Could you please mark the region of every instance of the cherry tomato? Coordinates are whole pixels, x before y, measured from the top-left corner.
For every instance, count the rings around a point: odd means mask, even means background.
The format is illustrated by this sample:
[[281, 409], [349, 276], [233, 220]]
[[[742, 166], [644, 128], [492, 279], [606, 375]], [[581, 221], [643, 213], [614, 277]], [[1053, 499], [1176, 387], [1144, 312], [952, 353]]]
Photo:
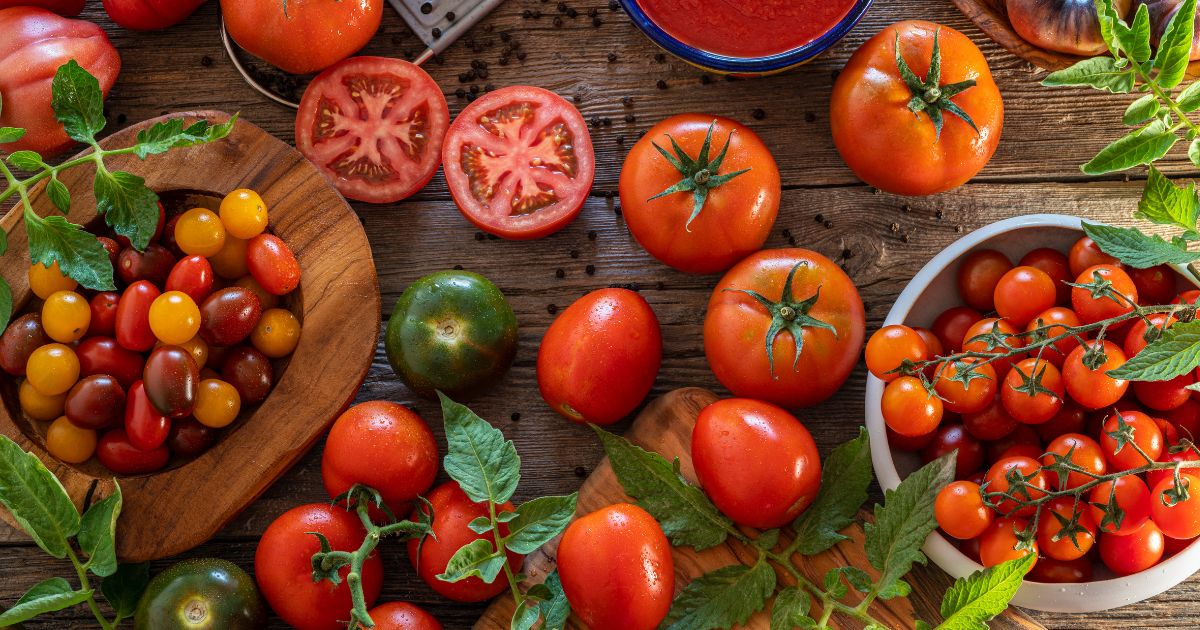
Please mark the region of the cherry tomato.
[[152, 302], [149, 312], [149, 324], [152, 331], [162, 343], [170, 345], [182, 344], [196, 336], [200, 329], [201, 323], [200, 311], [195, 302], [185, 293], [178, 291], [169, 291], [160, 295]]
[[1164, 445], [1164, 454], [1168, 447], [1179, 442], [1179, 435], [1178, 430], [1172, 422], [1159, 418], [1154, 418], [1155, 423], [1159, 428], [1163, 435]]
[[1164, 381], [1136, 381], [1131, 384], [1135, 395], [1144, 406], [1157, 411], [1167, 411], [1181, 406], [1191, 399], [1192, 391], [1186, 388], [1196, 382], [1192, 372]]
[[79, 379], [80, 365], [77, 355], [69, 346], [57, 343], [51, 343], [42, 346], [33, 351], [27, 364], [26, 372], [28, 383], [44, 395], [52, 396], [66, 393]]
[[406, 602], [389, 602], [376, 606], [368, 611], [375, 624], [375, 630], [443, 630], [443, 626], [431, 614], [417, 606]]
[[[1045, 338], [1052, 338], [1065, 334], [1068, 328], [1074, 328], [1080, 326], [1081, 322], [1076, 314], [1068, 308], [1060, 307], [1053, 307], [1038, 314], [1029, 323], [1026, 328], [1026, 332], [1032, 332], [1042, 327]], [[1057, 368], [1061, 369], [1065, 361], [1066, 356], [1079, 345], [1079, 341], [1073, 335], [1059, 340], [1051, 345], [1045, 346], [1041, 352], [1041, 358], [1050, 362]]]
[[108, 337], [90, 337], [81, 342], [75, 350], [80, 366], [80, 375], [84, 377], [101, 374], [113, 376], [123, 388], [128, 388], [136, 381], [141, 380], [144, 367], [144, 360], [141, 354], [124, 348], [113, 339]]
[[[1095, 522], [1099, 524], [1100, 531], [1120, 536], [1126, 535], [1135, 531], [1150, 518], [1152, 500], [1150, 491], [1142, 479], [1136, 476], [1124, 476], [1097, 485], [1088, 492], [1089, 509]], [[1124, 513], [1120, 523], [1103, 521], [1105, 512], [1100, 506], [1109, 506], [1111, 501]]]
[[174, 418], [184, 417], [191, 414], [196, 402], [199, 379], [198, 368], [191, 354], [178, 346], [163, 346], [153, 350], [146, 361], [143, 380], [146, 393], [155, 409], [164, 415]]
[[1003, 517], [995, 519], [980, 537], [980, 554], [981, 564], [986, 567], [991, 567], [1010, 560], [1020, 559], [1031, 554], [1037, 556], [1039, 550], [1036, 541], [1030, 541], [1028, 549], [1017, 549], [1018, 542], [1017, 533], [1025, 531], [1028, 527], [1028, 521], [1022, 518]]
[[886, 382], [892, 381], [901, 376], [896, 370], [901, 367], [905, 360], [915, 364], [930, 358], [926, 343], [916, 331], [904, 325], [888, 325], [873, 333], [866, 346], [865, 358], [869, 371], [876, 377]]
[[169, 460], [170, 453], [165, 444], [149, 451], [139, 449], [132, 445], [125, 430], [118, 428], [106, 432], [99, 440], [96, 451], [97, 458], [106, 467], [115, 473], [123, 475], [138, 475], [154, 472], [165, 468]]
[[[1087, 554], [1094, 544], [1098, 526], [1087, 507], [1086, 502], [1081, 499], [1077, 502], [1075, 497], [1061, 496], [1050, 500], [1044, 507], [1038, 521], [1037, 542], [1040, 552], [1053, 560], [1068, 561], [1080, 558]], [[1073, 537], [1064, 531], [1073, 518], [1078, 507], [1079, 513], [1076, 523], [1083, 531], [1076, 531]]]
[[247, 256], [249, 241], [229, 236], [225, 240], [223, 247], [218, 253], [210, 257], [209, 261], [214, 271], [219, 277], [229, 280], [234, 280], [249, 274]]
[[89, 301], [90, 319], [86, 337], [92, 337], [99, 336], [112, 337], [115, 333], [116, 313], [120, 295], [115, 292], [99, 292]]
[[1125, 411], [1120, 414], [1124, 421], [1132, 429], [1132, 443], [1125, 443], [1119, 450], [1113, 434], [1118, 431], [1118, 419], [1115, 414], [1104, 421], [1100, 442], [1105, 457], [1110, 469], [1114, 471], [1123, 471], [1142, 466], [1158, 459], [1164, 448], [1162, 432], [1152, 418], [1143, 413], [1136, 411]]
[[1200, 303], [1200, 290], [1194, 289], [1182, 292], [1173, 299], [1171, 304], [1190, 304], [1194, 305]]
[[[1193, 446], [1174, 452], [1167, 450], [1159, 457], [1158, 461], [1163, 462], [1200, 461], [1200, 454], [1197, 453], [1197, 447]], [[1173, 479], [1173, 475], [1174, 471], [1170, 469], [1150, 471], [1146, 473], [1146, 483], [1149, 488], [1155, 488], [1164, 480]], [[1196, 469], [1186, 469], [1182, 471], [1191, 474], [1196, 474]]]
[[1041, 458], [1042, 464], [1048, 466], [1056, 462], [1054, 455], [1063, 457], [1092, 475], [1082, 472], [1069, 472], [1064, 486], [1057, 474], [1048, 473], [1052, 485], [1059, 489], [1076, 488], [1107, 472], [1108, 467], [1101, 447], [1097, 442], [1088, 436], [1076, 433], [1067, 433], [1054, 438], [1046, 448], [1046, 456]]
[[238, 239], [247, 240], [262, 233], [266, 229], [268, 222], [268, 208], [257, 192], [247, 189], [236, 189], [225, 196], [222, 200], [219, 207], [219, 216], [227, 231], [228, 235]]
[[999, 397], [995, 397], [983, 411], [962, 415], [962, 421], [965, 428], [971, 435], [980, 440], [997, 440], [1006, 436], [1014, 430], [1018, 423], [1006, 411]]
[[78, 283], [61, 272], [58, 262], [54, 260], [48, 268], [41, 263], [35, 263], [30, 266], [28, 274], [29, 286], [37, 297], [44, 300], [54, 293], [60, 291], [71, 291], [77, 287]]
[[120, 253], [116, 267], [116, 272], [121, 281], [127, 284], [131, 284], [140, 280], [146, 280], [156, 285], [162, 285], [168, 277], [177, 260], [165, 247], [155, 244], [150, 244], [143, 253], [128, 246]]
[[1068, 305], [1070, 298], [1070, 287], [1066, 284], [1074, 279], [1078, 275], [1071, 273], [1068, 259], [1066, 255], [1053, 248], [1039, 248], [1029, 252], [1019, 260], [1018, 265], [1034, 267], [1046, 273], [1053, 281], [1056, 290], [1055, 305]]
[[1047, 361], [1031, 358], [1015, 364], [1006, 377], [1001, 388], [1001, 399], [1007, 413], [1017, 421], [1027, 424], [1038, 424], [1048, 421], [1054, 417], [1062, 406], [1065, 390], [1059, 370], [1052, 364]]
[[944, 354], [944, 348], [938, 336], [932, 330], [918, 327], [913, 329], [924, 342], [926, 347], [928, 358], [934, 358]]
[[180, 249], [188, 255], [213, 256], [220, 252], [225, 243], [226, 231], [217, 214], [205, 208], [193, 208], [181, 214], [175, 226], [174, 236], [176, 243]]
[[888, 428], [901, 435], [908, 437], [931, 435], [943, 418], [943, 403], [941, 399], [926, 390], [923, 384], [915, 377], [905, 376], [888, 383], [883, 393], [881, 406], [883, 415]]
[[1108, 534], [1101, 534], [1099, 544], [1100, 556], [1105, 565], [1114, 573], [1119, 576], [1131, 575], [1151, 568], [1161, 560], [1165, 547], [1164, 536], [1153, 521], [1147, 521], [1137, 530], [1127, 535], [1119, 536]]
[[200, 423], [193, 418], [183, 418], [172, 421], [170, 431], [167, 440], [167, 445], [172, 455], [183, 457], [194, 457], [208, 450], [215, 442], [217, 438], [217, 431]]
[[1181, 437], [1186, 438], [1194, 442], [1200, 437], [1200, 403], [1193, 398], [1178, 408], [1161, 413], [1163, 418], [1175, 424]]
[[965, 359], [946, 365], [935, 383], [936, 394], [943, 399], [946, 410], [956, 413], [976, 413], [983, 410], [993, 401], [996, 394], [997, 379], [996, 374], [991, 364], [983, 363], [974, 366], [971, 372], [978, 377], [970, 377], [967, 386], [960, 381], [954, 380], [960, 372], [965, 371], [967, 365], [977, 363], [977, 359]]
[[1067, 433], [1084, 433], [1087, 429], [1087, 412], [1075, 402], [1068, 397], [1064, 401], [1063, 405], [1055, 416], [1048, 421], [1034, 426], [1038, 434], [1045, 442]]
[[278, 296], [268, 292], [259, 285], [252, 276], [246, 275], [234, 282], [232, 286], [246, 289], [252, 292], [259, 298], [261, 306], [264, 311], [270, 309], [278, 307], [280, 301]]
[[139, 381], [132, 385], [129, 391], [128, 401], [124, 411], [124, 426], [129, 443], [139, 450], [150, 451], [158, 448], [167, 440], [171, 426], [171, 419], [158, 411], [150, 401], [143, 382]]
[[1092, 370], [1084, 364], [1083, 360], [1086, 349], [1097, 347], [1097, 341], [1088, 341], [1086, 346], [1082, 345], [1071, 352], [1064, 363], [1062, 373], [1067, 393], [1076, 401], [1086, 408], [1095, 410], [1107, 407], [1114, 404], [1123, 397], [1129, 386], [1129, 381], [1110, 378], [1106, 373], [1124, 364], [1126, 360], [1124, 353], [1113, 343], [1106, 340], [1099, 344], [1107, 359], [1098, 369]]
[[944, 351], [950, 353], [957, 353], [962, 351], [963, 342], [968, 329], [984, 317], [980, 312], [965, 306], [961, 306], [948, 309], [939, 315], [935, 320], [931, 328], [941, 343]]
[[[205, 367], [210, 351], [208, 344], [200, 336], [196, 336], [186, 342], [178, 344], [172, 344], [185, 350], [192, 355], [193, 359], [196, 363], [198, 369], [202, 369]], [[160, 347], [163, 345], [170, 345], [159, 342], [155, 347]]]
[[73, 386], [68, 393], [64, 402], [64, 413], [69, 420], [81, 428], [96, 430], [106, 428], [116, 423], [124, 410], [126, 402], [126, 393], [114, 377], [104, 374], [98, 374], [84, 377]]
[[1095, 265], [1084, 270], [1076, 279], [1076, 284], [1094, 283], [1099, 279], [1111, 283], [1111, 288], [1119, 297], [1104, 296], [1096, 297], [1090, 289], [1077, 287], [1072, 288], [1072, 307], [1083, 323], [1092, 323], [1126, 314], [1132, 311], [1139, 297], [1134, 283], [1122, 269], [1115, 265]]
[[1046, 452], [1042, 448], [1042, 442], [1037, 432], [1031, 426], [1018, 423], [1016, 427], [1007, 435], [997, 440], [988, 442], [985, 447], [987, 461], [994, 463], [1004, 458], [1003, 453], [1010, 450], [1015, 446], [1024, 445], [1037, 449], [1041, 449], [1036, 459], [1040, 458], [1040, 454]]
[[201, 304], [212, 293], [214, 285], [213, 271], [208, 259], [202, 256], [187, 256], [179, 260], [172, 269], [165, 282], [165, 290], [169, 292], [176, 291], [181, 292], [189, 296], [195, 304]]
[[44, 421], [50, 421], [62, 416], [65, 404], [66, 394], [48, 396], [39, 392], [26, 380], [22, 380], [18, 389], [18, 398], [21, 409], [26, 415], [35, 420]]
[[1039, 269], [1029, 266], [1019, 266], [1010, 270], [1002, 276], [996, 286], [994, 296], [995, 308], [1000, 317], [1008, 321], [1016, 327], [1024, 327], [1040, 313], [1055, 306], [1057, 288], [1054, 281], [1049, 275]]
[[232, 423], [237, 417], [241, 407], [240, 397], [236, 389], [228, 383], [217, 379], [206, 379], [200, 382], [197, 392], [196, 401], [192, 413], [195, 419], [206, 426], [213, 428], [222, 428]]
[[980, 468], [984, 462], [984, 449], [982, 444], [964, 429], [962, 424], [943, 424], [935, 433], [935, 439], [921, 451], [923, 461], [929, 462], [956, 450], [956, 479], [965, 479]]
[[110, 262], [115, 268], [117, 265], [118, 259], [122, 246], [115, 240], [111, 238], [101, 236], [97, 236], [97, 240], [105, 249], [109, 257]]
[[118, 304], [116, 324], [116, 339], [119, 344], [127, 349], [142, 352], [150, 350], [154, 345], [156, 338], [150, 327], [149, 316], [151, 306], [160, 294], [159, 289], [147, 280], [139, 280], [126, 288]]
[[76, 464], [82, 463], [88, 460], [96, 450], [97, 444], [97, 435], [95, 430], [80, 428], [63, 416], [51, 423], [47, 430], [45, 441], [47, 451], [55, 457], [67, 463]]
[[243, 341], [252, 333], [262, 314], [262, 306], [254, 293], [246, 289], [235, 287], [229, 287], [212, 293], [200, 307], [200, 319], [199, 334], [207, 343], [217, 346], [233, 346]]
[[1093, 560], [1088, 557], [1070, 561], [1059, 561], [1048, 558], [1041, 558], [1026, 576], [1027, 581], [1047, 583], [1081, 583], [1093, 581], [1094, 572]]
[[[985, 318], [974, 323], [967, 330], [961, 343], [963, 351], [999, 354], [1024, 347], [1026, 343], [1026, 339], [1016, 336], [1019, 330], [1006, 320], [995, 318]], [[988, 363], [995, 372], [998, 382], [1004, 380], [1013, 364], [1023, 359], [1025, 355], [1018, 354], [1013, 356], [993, 360]], [[989, 337], [1002, 334], [1002, 339]]]
[[1165, 536], [1177, 539], [1189, 539], [1200, 536], [1200, 493], [1200, 477], [1186, 472], [1181, 472], [1180, 481], [1187, 494], [1186, 498], [1180, 499], [1171, 495], [1175, 487], [1175, 479], [1163, 479], [1152, 489], [1151, 518]]
[[72, 291], [59, 291], [51, 295], [42, 306], [41, 321], [46, 334], [50, 339], [63, 343], [71, 343], [82, 338], [87, 331], [90, 323], [91, 312], [89, 304], [81, 295]]
[[[1012, 496], [1028, 501], [1038, 499], [1043, 496], [1049, 485], [1045, 474], [1041, 471], [1039, 462], [1033, 458], [1017, 456], [1002, 459], [993, 464], [986, 474], [987, 491], [991, 493], [1008, 493]], [[1034, 505], [1019, 506], [1015, 499], [1004, 497], [986, 499], [1001, 515], [1024, 517], [1032, 516], [1036, 510]], [[1008, 476], [1020, 474], [1027, 487], [1013, 489]]]
[[[1127, 357], [1136, 356], [1149, 342], [1147, 338], [1148, 334], [1153, 340], [1161, 337], [1161, 332], [1176, 322], [1174, 317], [1165, 313], [1155, 313], [1149, 315], [1144, 319], [1138, 318], [1130, 325], [1123, 343], [1123, 348]], [[1154, 331], [1150, 332], [1152, 327]]]
[[815, 498], [821, 482], [821, 468], [818, 450], [809, 432], [800, 421], [783, 409], [769, 403], [745, 399], [725, 399], [712, 404], [700, 411], [691, 439], [691, 451], [695, 468], [701, 487], [723, 513], [739, 524], [760, 529], [772, 529], [789, 523], [806, 510]]
[[249, 241], [247, 249], [247, 261], [250, 274], [261, 287], [270, 293], [278, 296], [288, 294], [299, 286], [301, 278], [301, 269], [292, 251], [282, 239], [270, 234], [260, 234]]
[[1082, 274], [1084, 270], [1096, 265], [1120, 265], [1119, 260], [1101, 251], [1094, 241], [1089, 237], [1084, 236], [1072, 245], [1068, 255], [1069, 265], [1071, 276], [1076, 278]]
[[1126, 270], [1134, 284], [1142, 304], [1147, 305], [1157, 305], [1169, 303], [1176, 294], [1176, 286], [1177, 274], [1170, 266], [1164, 264], [1143, 269], [1131, 268]]
[[19, 376], [26, 374], [26, 369], [29, 358], [37, 348], [51, 343], [51, 339], [47, 336], [42, 326], [40, 313], [28, 313], [13, 320], [0, 336], [0, 367], [9, 374]]
[[941, 489], [935, 501], [935, 516], [939, 526], [949, 535], [958, 539], [969, 539], [979, 537], [994, 520], [994, 511], [983, 502], [979, 484], [968, 481], [955, 481]]
[[166, 221], [161, 240], [161, 244], [178, 259], [185, 258], [189, 256], [180, 249], [175, 238], [175, 229], [182, 214], [176, 214]]
[[1003, 254], [995, 250], [985, 249], [974, 251], [963, 259], [958, 268], [957, 280], [959, 293], [968, 306], [985, 312], [995, 310], [995, 292], [1001, 278], [1014, 268], [1011, 261]]
[[657, 521], [642, 508], [625, 503], [605, 507], [575, 520], [564, 532], [557, 553], [557, 562], [564, 591], [574, 613], [591, 628], [621, 628], [627, 630], [654, 630], [667, 615], [674, 593], [674, 564], [669, 543]]
[[263, 401], [269, 393], [274, 380], [274, 370], [268, 357], [259, 351], [252, 348], [240, 347], [229, 352], [224, 361], [221, 372], [221, 380], [233, 385], [240, 397], [243, 404], [257, 404]]
[[289, 310], [276, 308], [264, 311], [251, 334], [251, 341], [255, 348], [271, 358], [280, 358], [290, 355], [295, 349], [299, 342], [301, 331], [301, 326], [299, 321]]
[[1198, 539], [1176, 539], [1168, 537], [1164, 537], [1164, 553], [1163, 558], [1166, 559], [1184, 550]]

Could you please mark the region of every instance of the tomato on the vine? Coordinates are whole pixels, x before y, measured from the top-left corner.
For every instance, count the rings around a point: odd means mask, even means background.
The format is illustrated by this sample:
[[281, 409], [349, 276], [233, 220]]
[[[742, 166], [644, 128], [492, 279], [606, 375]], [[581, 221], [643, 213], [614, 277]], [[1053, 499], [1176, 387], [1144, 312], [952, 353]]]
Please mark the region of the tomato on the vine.
[[1110, 469], [1117, 471], [1127, 470], [1145, 465], [1158, 459], [1165, 447], [1162, 432], [1152, 418], [1138, 411], [1120, 411], [1120, 417], [1128, 427], [1129, 435], [1124, 437], [1120, 436], [1119, 420], [1117, 415], [1110, 416], [1103, 424], [1100, 440], [1100, 444]]
[[[1005, 319], [988, 317], [977, 321], [968, 327], [961, 342], [962, 351], [995, 354], [1005, 354], [1024, 347], [1027, 343], [1024, 338], [1017, 336], [1018, 329]], [[999, 382], [1005, 379], [1012, 365], [1025, 357], [1024, 353], [1011, 356], [994, 359], [989, 362]]]
[[[1005, 493], [1025, 501], [1030, 501], [1042, 498], [1049, 486], [1045, 473], [1041, 470], [1039, 462], [1029, 457], [1015, 456], [1001, 459], [993, 464], [986, 474], [987, 493]], [[1033, 505], [1020, 505], [1014, 498], [1000, 497], [986, 500], [989, 504], [995, 507], [1004, 516], [1030, 517], [1034, 515], [1037, 508]], [[1025, 485], [1014, 489], [1009, 477], [1019, 475]]]
[[[1135, 531], [1150, 518], [1152, 500], [1150, 491], [1140, 477], [1128, 475], [1103, 482], [1092, 488], [1088, 493], [1087, 500], [1091, 504], [1088, 508], [1102, 532], [1123, 536]], [[1122, 512], [1122, 518], [1119, 524], [1112, 520], [1106, 521], [1103, 507], [1114, 506]]]
[[994, 520], [995, 512], [983, 502], [979, 484], [968, 481], [953, 481], [938, 492], [935, 502], [935, 516], [939, 526], [949, 535], [958, 539], [969, 539], [979, 537]]
[[887, 384], [883, 393], [881, 407], [883, 416], [889, 429], [905, 437], [916, 437], [928, 435], [932, 439], [933, 433], [941, 421], [944, 413], [943, 400], [927, 390], [917, 377], [903, 376]]
[[1127, 273], [1117, 265], [1102, 264], [1090, 267], [1081, 272], [1075, 280], [1076, 284], [1090, 284], [1104, 287], [1103, 292], [1099, 289], [1090, 289], [1077, 286], [1072, 289], [1071, 299], [1073, 309], [1083, 323], [1092, 323], [1116, 317], [1133, 311], [1138, 301], [1139, 297], [1136, 287]]
[[946, 364], [934, 385], [937, 395], [943, 398], [946, 410], [962, 414], [979, 412], [986, 408], [994, 399], [997, 388], [997, 377], [991, 363], [982, 363], [977, 359], [969, 358]]
[[1036, 557], [1039, 551], [1037, 541], [1029, 541], [1028, 548], [1018, 549], [1019, 541], [1017, 534], [1027, 529], [1029, 524], [1024, 518], [1003, 517], [996, 518], [980, 537], [980, 554], [981, 564], [986, 567], [991, 567], [1010, 560], [1020, 559], [1032, 554]]
[[1176, 539], [1189, 539], [1200, 536], [1200, 476], [1187, 472], [1181, 472], [1179, 479], [1185, 496], [1178, 496], [1175, 492], [1175, 480], [1171, 478], [1161, 480], [1152, 488], [1151, 518], [1165, 536]]
[[1027, 424], [1039, 424], [1050, 420], [1055, 416], [1064, 403], [1065, 389], [1060, 372], [1054, 365], [1047, 361], [1035, 358], [1028, 358], [1013, 365], [1000, 388], [1002, 402], [1009, 415], [1017, 421]]
[[[1086, 503], [1081, 499], [1077, 502], [1075, 497], [1061, 496], [1052, 499], [1044, 505], [1038, 522], [1037, 539], [1039, 551], [1050, 558], [1061, 561], [1068, 561], [1080, 558], [1087, 554], [1095, 542], [1098, 526], [1094, 520], [1090, 511], [1085, 509]], [[1074, 520], [1074, 528], [1067, 528]], [[1075, 517], [1077, 508], [1080, 513]]]
[[1145, 521], [1142, 526], [1126, 535], [1101, 534], [1099, 542], [1100, 556], [1105, 565], [1114, 573], [1119, 576], [1131, 575], [1148, 569], [1160, 562], [1165, 550], [1165, 540], [1163, 534], [1153, 521]]
[[915, 364], [930, 358], [930, 354], [926, 342], [918, 332], [904, 325], [889, 325], [881, 328], [872, 335], [866, 344], [865, 359], [869, 371], [876, 377], [886, 382], [892, 381], [901, 376], [897, 370], [907, 361]]
[[1047, 447], [1045, 456], [1041, 458], [1043, 466], [1051, 466], [1061, 457], [1087, 472], [1069, 472], [1064, 483], [1058, 474], [1049, 473], [1052, 485], [1061, 490], [1078, 487], [1107, 472], [1108, 467], [1101, 447], [1093, 438], [1077, 433], [1065, 433], [1054, 438]]
[[1084, 270], [1097, 265], [1121, 265], [1120, 261], [1116, 258], [1101, 251], [1097, 244], [1090, 237], [1084, 236], [1075, 242], [1070, 249], [1068, 255], [1070, 275], [1074, 278], [1080, 276]]
[[[1119, 347], [1107, 340], [1099, 342], [1092, 340], [1079, 346], [1069, 354], [1064, 362], [1062, 373], [1067, 393], [1077, 402], [1086, 408], [1094, 410], [1104, 408], [1114, 404], [1122, 398], [1129, 387], [1129, 381], [1111, 378], [1107, 373], [1126, 363], [1126, 357]], [[1085, 355], [1089, 349], [1098, 349], [1103, 352], [1105, 359], [1095, 370], [1089, 367], [1084, 363]]]

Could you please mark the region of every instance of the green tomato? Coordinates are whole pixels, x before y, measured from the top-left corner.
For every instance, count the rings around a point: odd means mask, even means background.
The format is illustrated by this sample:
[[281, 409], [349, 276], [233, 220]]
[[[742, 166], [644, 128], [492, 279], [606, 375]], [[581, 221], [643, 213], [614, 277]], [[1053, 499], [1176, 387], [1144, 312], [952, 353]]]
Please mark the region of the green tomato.
[[265, 628], [267, 623], [267, 613], [254, 581], [245, 571], [228, 561], [214, 558], [189, 559], [172, 565], [151, 580], [140, 600], [134, 618], [134, 630], [247, 630]]
[[507, 372], [516, 354], [517, 340], [517, 322], [514, 312], [499, 289], [484, 276], [466, 271], [442, 271], [423, 277], [409, 286], [397, 301], [386, 331], [385, 346], [389, 361], [397, 375], [415, 392], [422, 396], [433, 397], [438, 389], [452, 396], [473, 393], [493, 384]]

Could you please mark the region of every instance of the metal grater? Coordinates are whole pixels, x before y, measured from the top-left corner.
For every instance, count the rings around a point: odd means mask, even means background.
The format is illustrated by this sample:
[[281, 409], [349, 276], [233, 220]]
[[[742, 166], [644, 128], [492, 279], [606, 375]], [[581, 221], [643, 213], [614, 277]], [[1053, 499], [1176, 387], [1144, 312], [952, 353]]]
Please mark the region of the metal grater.
[[[402, 17], [416, 35], [429, 47], [415, 62], [419, 64], [436, 54], [440, 53], [504, 0], [387, 0]], [[454, 20], [447, 19], [452, 15]]]

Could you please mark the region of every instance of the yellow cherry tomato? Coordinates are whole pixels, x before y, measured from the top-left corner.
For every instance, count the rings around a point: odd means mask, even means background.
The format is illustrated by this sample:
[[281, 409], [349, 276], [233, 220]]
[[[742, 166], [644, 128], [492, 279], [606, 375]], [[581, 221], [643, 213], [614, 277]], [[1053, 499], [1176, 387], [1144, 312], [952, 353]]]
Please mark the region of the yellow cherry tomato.
[[247, 250], [248, 240], [227, 236], [223, 248], [216, 254], [209, 257], [209, 261], [216, 275], [230, 280], [239, 278], [248, 274], [247, 257]]
[[198, 369], [203, 369], [207, 361], [209, 354], [209, 345], [198, 335], [183, 343], [173, 344], [165, 343], [161, 340], [155, 344], [155, 348], [165, 345], [175, 345], [189, 352], [193, 357]]
[[188, 342], [198, 333], [201, 323], [200, 310], [191, 297], [180, 291], [169, 291], [157, 297], [152, 303], [149, 310], [149, 323], [151, 330], [157, 338], [165, 344], [178, 345]]
[[42, 307], [41, 318], [42, 324], [47, 336], [56, 341], [63, 343], [70, 343], [76, 341], [84, 336], [90, 323], [91, 311], [88, 301], [79, 294], [72, 291], [57, 291], [48, 297]]
[[188, 255], [198, 255], [208, 257], [215, 255], [223, 248], [226, 237], [226, 230], [217, 214], [205, 208], [194, 208], [181, 215], [177, 221], [175, 228], [175, 237], [178, 247]]
[[34, 420], [45, 421], [53, 420], [62, 415], [66, 397], [65, 393], [51, 396], [45, 395], [40, 392], [31, 385], [28, 380], [23, 380], [19, 386], [18, 395], [21, 408], [26, 415]]
[[263, 232], [268, 225], [268, 211], [266, 205], [256, 192], [248, 189], [237, 189], [228, 194], [222, 201], [219, 208], [219, 217], [230, 235], [239, 239], [247, 240]]
[[240, 410], [240, 397], [233, 385], [219, 379], [206, 379], [200, 382], [192, 413], [196, 420], [205, 425], [214, 428], [222, 428], [232, 423], [236, 418]]
[[301, 325], [298, 319], [289, 311], [285, 309], [275, 308], [264, 312], [251, 334], [252, 344], [260, 351], [271, 358], [280, 358], [291, 354], [297, 346], [301, 331]]
[[261, 307], [264, 311], [277, 307], [279, 302], [279, 297], [266, 291], [252, 276], [247, 275], [238, 279], [234, 284], [235, 286], [247, 289], [254, 293], [260, 300]]
[[37, 348], [30, 356], [26, 368], [28, 382], [42, 395], [55, 396], [67, 393], [79, 378], [80, 366], [78, 358], [72, 348], [60, 343], [50, 343]]
[[70, 422], [65, 415], [53, 421], [46, 432], [46, 447], [50, 454], [66, 463], [77, 464], [87, 461], [94, 453], [97, 443], [97, 434], [95, 430], [81, 428]]
[[39, 263], [32, 264], [29, 269], [28, 276], [31, 289], [39, 298], [44, 300], [48, 298], [54, 293], [60, 291], [69, 291], [77, 288], [77, 282], [62, 273], [56, 260], [49, 268]]

